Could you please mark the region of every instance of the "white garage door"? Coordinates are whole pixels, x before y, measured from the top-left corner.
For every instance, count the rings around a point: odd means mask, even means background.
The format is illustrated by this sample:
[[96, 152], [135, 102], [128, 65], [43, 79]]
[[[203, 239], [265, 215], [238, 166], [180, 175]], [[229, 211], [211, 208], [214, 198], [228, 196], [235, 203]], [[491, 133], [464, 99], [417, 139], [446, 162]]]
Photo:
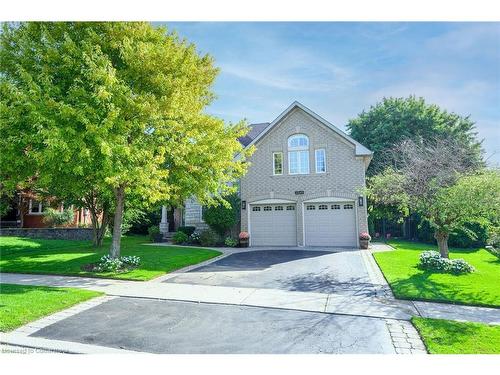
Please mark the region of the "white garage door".
[[296, 246], [296, 204], [270, 204], [266, 205], [250, 205], [250, 237], [252, 246]]
[[304, 205], [304, 216], [305, 242], [307, 246], [329, 246], [352, 247], [357, 245], [355, 218], [355, 208], [353, 203], [347, 202], [343, 203], [313, 203]]

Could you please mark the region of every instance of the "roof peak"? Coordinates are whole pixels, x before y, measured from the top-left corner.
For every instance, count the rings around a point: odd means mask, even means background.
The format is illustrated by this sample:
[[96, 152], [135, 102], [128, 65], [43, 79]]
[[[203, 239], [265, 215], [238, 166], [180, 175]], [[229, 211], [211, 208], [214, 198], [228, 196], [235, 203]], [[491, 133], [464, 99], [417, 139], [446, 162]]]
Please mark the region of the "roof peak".
[[316, 113], [301, 103], [299, 101], [295, 100], [274, 120], [254, 137], [253, 138], [250, 143], [246, 144], [245, 147], [251, 145], [255, 143], [267, 133], [272, 127], [283, 119], [287, 115], [288, 115], [296, 106], [318, 121], [322, 123], [341, 136], [351, 143], [355, 145], [355, 149], [356, 155], [363, 156], [370, 156], [374, 153], [352, 138], [344, 132]]

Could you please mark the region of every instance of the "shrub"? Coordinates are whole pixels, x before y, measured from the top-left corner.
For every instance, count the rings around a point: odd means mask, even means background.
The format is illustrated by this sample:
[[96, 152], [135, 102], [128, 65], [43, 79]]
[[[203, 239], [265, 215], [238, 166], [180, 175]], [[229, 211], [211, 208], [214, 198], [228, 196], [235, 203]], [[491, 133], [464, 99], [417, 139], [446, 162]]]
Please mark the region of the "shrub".
[[99, 262], [93, 269], [94, 272], [125, 272], [132, 268], [136, 268], [140, 263], [140, 257], [134, 256], [126, 256], [119, 258], [112, 259], [109, 255], [106, 255], [101, 258]]
[[498, 226], [490, 228], [488, 237], [487, 244], [495, 248], [500, 248], [500, 227]]
[[203, 246], [212, 246], [216, 245], [218, 239], [217, 235], [214, 231], [210, 230], [205, 230], [200, 233], [200, 244]]
[[440, 272], [457, 274], [461, 274], [470, 273], [475, 271], [474, 267], [462, 259], [455, 259], [451, 260], [446, 258], [442, 258], [439, 252], [430, 250], [432, 251], [425, 251], [420, 254], [420, 261], [419, 265], [421, 269], [432, 271]]
[[155, 242], [156, 237], [160, 234], [159, 226], [157, 225], [153, 225], [155, 226], [150, 226], [148, 229], [149, 238], [151, 242]]
[[124, 235], [128, 233], [136, 222], [137, 223], [144, 221], [146, 217], [146, 214], [142, 211], [140, 209], [125, 207], [122, 220], [121, 229], [121, 234]]
[[474, 267], [466, 262], [464, 259], [453, 259], [451, 262], [450, 271], [451, 273], [456, 274], [460, 274], [471, 273], [475, 271]]
[[240, 232], [239, 237], [240, 240], [244, 240], [249, 238], [249, 233], [245, 231], [241, 231], [243, 232]]
[[172, 242], [176, 244], [182, 244], [187, 242], [189, 238], [189, 236], [185, 233], [181, 231], [176, 231], [172, 237]]
[[224, 242], [225, 245], [229, 247], [235, 247], [237, 245], [238, 241], [230, 237], [227, 237]]
[[237, 194], [232, 194], [224, 198], [229, 203], [230, 207], [229, 208], [221, 204], [217, 206], [210, 206], [205, 208], [203, 212], [203, 219], [210, 227], [212, 229], [221, 236], [225, 235], [228, 231], [238, 223], [240, 215], [240, 200]]
[[184, 233], [189, 237], [190, 236], [195, 232], [196, 228], [197, 227], [191, 226], [179, 226], [177, 230]]
[[148, 234], [149, 227], [160, 222], [161, 220], [161, 211], [160, 207], [156, 207], [149, 209], [144, 209], [140, 215], [137, 211], [133, 217], [129, 217], [132, 215], [127, 214], [129, 222], [128, 225], [128, 233], [135, 234]]
[[441, 257], [440, 253], [436, 251], [431, 250], [429, 251], [425, 251], [420, 254], [420, 266], [422, 269], [434, 271], [446, 272], [450, 270], [451, 262], [449, 259]]
[[365, 240], [370, 241], [371, 239], [371, 235], [370, 237], [369, 233], [365, 232], [361, 232], [359, 236], [360, 241], [361, 240]]
[[74, 218], [74, 213], [72, 209], [68, 208], [62, 211], [51, 208], [48, 208], [43, 214], [43, 221], [51, 226], [59, 226], [68, 224], [72, 222]]
[[200, 244], [200, 233], [198, 232], [193, 232], [189, 237], [189, 243], [196, 244]]

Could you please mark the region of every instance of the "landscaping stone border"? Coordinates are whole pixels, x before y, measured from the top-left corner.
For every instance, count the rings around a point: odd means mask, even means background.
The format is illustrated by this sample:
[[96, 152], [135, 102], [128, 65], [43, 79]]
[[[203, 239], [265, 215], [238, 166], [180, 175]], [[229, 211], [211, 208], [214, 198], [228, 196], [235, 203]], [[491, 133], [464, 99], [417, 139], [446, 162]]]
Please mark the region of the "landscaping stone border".
[[92, 228], [2, 228], [0, 231], [0, 236], [8, 236], [23, 237], [43, 239], [53, 239], [76, 240], [92, 240], [93, 236], [93, 232]]

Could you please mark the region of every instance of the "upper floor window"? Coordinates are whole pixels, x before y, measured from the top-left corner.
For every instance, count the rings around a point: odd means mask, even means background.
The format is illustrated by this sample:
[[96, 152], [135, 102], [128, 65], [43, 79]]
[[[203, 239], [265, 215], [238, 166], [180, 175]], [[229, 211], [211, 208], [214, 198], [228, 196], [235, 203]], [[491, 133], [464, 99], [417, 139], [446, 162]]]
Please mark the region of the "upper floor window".
[[274, 152], [273, 155], [273, 174], [276, 175], [282, 175], [283, 173], [283, 153], [281, 152]]
[[309, 174], [309, 140], [307, 136], [303, 134], [297, 134], [288, 138], [288, 154], [289, 170], [289, 174]]
[[326, 158], [325, 149], [319, 149], [315, 150], [315, 157], [316, 173], [322, 173], [326, 172]]

